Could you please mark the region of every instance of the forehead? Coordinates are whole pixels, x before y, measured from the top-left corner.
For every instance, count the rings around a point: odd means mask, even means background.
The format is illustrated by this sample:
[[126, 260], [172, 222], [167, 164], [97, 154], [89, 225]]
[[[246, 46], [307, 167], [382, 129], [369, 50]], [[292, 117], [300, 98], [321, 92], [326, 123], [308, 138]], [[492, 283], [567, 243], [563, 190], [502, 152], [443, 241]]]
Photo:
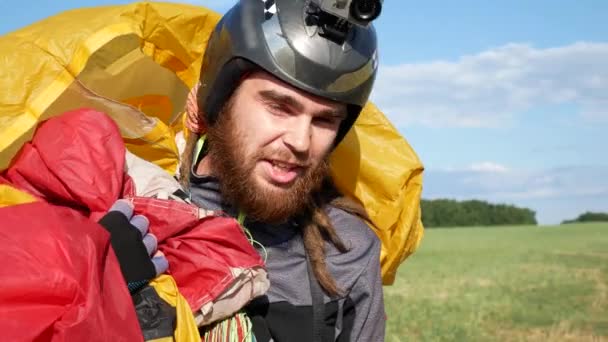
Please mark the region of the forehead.
[[256, 71], [246, 76], [239, 87], [239, 91], [249, 92], [254, 94], [266, 90], [272, 90], [283, 95], [289, 96], [306, 106], [310, 106], [314, 108], [331, 109], [338, 111], [346, 111], [346, 105], [342, 103], [330, 100], [307, 92], [297, 88], [279, 79], [264, 71]]

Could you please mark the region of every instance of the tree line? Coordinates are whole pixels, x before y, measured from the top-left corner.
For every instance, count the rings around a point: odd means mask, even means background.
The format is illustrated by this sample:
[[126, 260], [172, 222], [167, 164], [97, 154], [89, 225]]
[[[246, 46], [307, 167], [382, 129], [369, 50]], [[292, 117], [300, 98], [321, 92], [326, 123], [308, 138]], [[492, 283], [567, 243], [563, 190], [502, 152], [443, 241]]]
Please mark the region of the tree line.
[[494, 204], [479, 200], [472, 200], [458, 201], [450, 199], [423, 200], [421, 202], [422, 220], [425, 228], [444, 227], [473, 226], [519, 225], [537, 225], [536, 214], [533, 210], [505, 204]]
[[592, 222], [608, 222], [608, 213], [594, 212], [585, 212], [577, 217], [577, 218], [570, 220], [566, 220], [561, 223], [563, 224], [577, 223]]

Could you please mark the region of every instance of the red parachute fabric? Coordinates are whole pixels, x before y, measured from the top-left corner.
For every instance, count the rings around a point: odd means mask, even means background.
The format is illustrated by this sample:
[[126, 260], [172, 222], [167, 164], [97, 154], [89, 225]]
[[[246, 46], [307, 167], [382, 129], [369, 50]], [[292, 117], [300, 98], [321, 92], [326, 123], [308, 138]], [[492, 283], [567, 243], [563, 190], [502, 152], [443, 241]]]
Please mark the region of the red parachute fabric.
[[110, 247], [109, 236], [100, 226], [74, 211], [66, 208], [52, 206], [42, 201], [0, 208], [0, 258], [3, 262], [0, 272], [0, 332], [3, 341], [139, 341], [143, 340], [132, 302], [115, 256]]
[[[25, 145], [11, 165], [0, 178], [15, 187], [31, 194], [48, 203], [63, 207], [65, 211], [77, 212], [96, 222], [118, 198], [132, 198], [136, 213], [146, 215], [150, 221], [150, 231], [157, 236], [160, 250], [164, 252], [169, 262], [169, 272], [193, 310], [197, 310], [204, 304], [216, 298], [235, 278], [231, 269], [242, 268], [264, 267], [262, 259], [248, 241], [237, 221], [227, 217], [209, 217], [198, 219], [198, 207], [181, 202], [134, 196], [133, 181], [124, 173], [125, 161], [125, 147], [117, 126], [106, 114], [89, 109], [79, 109], [53, 118], [42, 124], [37, 130], [32, 141]], [[21, 209], [20, 214], [43, 220], [45, 216], [33, 210]], [[28, 291], [15, 286], [15, 296], [24, 296]], [[90, 223], [84, 229], [104, 229], [98, 225]], [[5, 260], [6, 266], [17, 261], [8, 255]], [[120, 276], [115, 283], [125, 286]], [[2, 240], [0, 246], [1, 251], [6, 243]], [[75, 238], [71, 244], [80, 244]], [[13, 211], [18, 206], [6, 208]], [[103, 334], [100, 330], [90, 333]], [[23, 248], [33, 248], [29, 244]]]
[[50, 203], [75, 209], [97, 221], [123, 193], [123, 185], [128, 184], [124, 173], [125, 161], [125, 147], [114, 122], [103, 113], [87, 109], [69, 112], [44, 122], [37, 130], [32, 141], [24, 145], [10, 167], [5, 172], [4, 177], [14, 186]]

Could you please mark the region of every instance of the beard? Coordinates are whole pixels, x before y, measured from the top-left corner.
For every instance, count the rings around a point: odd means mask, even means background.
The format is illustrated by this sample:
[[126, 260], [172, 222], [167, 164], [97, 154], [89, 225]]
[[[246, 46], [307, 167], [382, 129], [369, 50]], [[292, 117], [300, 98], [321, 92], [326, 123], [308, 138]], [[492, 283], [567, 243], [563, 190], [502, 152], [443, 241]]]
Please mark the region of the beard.
[[288, 149], [275, 150], [263, 149], [257, 151], [252, 155], [247, 155], [243, 132], [239, 130], [232, 117], [232, 108], [230, 100], [218, 116], [217, 120], [212, 126], [208, 127], [207, 136], [209, 147], [208, 155], [213, 173], [220, 179], [220, 190], [224, 201], [242, 211], [249, 217], [259, 222], [276, 223], [282, 223], [295, 216], [312, 204], [314, 194], [320, 192], [323, 181], [329, 178], [329, 164], [327, 156], [316, 166], [307, 168], [289, 185], [283, 187], [270, 184], [263, 184], [255, 178], [254, 170], [259, 161], [266, 159], [291, 160], [293, 155]]

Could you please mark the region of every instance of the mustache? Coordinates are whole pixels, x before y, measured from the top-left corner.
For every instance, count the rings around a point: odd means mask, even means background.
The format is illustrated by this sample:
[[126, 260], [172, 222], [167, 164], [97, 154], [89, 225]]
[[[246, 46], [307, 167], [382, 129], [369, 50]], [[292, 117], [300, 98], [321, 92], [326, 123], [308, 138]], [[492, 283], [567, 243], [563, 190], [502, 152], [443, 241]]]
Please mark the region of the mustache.
[[269, 151], [267, 150], [258, 151], [256, 154], [255, 159], [260, 160], [266, 160], [279, 161], [285, 163], [291, 164], [297, 167], [306, 168], [310, 168], [311, 164], [310, 160], [307, 155], [301, 155], [299, 156], [288, 149], [280, 148], [275, 148]]

